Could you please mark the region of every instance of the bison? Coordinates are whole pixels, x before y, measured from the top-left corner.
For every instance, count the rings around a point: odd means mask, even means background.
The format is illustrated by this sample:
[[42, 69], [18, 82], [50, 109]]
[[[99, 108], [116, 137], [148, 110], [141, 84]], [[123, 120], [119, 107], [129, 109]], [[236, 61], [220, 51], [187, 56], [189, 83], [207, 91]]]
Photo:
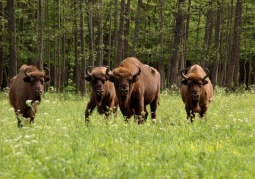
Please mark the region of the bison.
[[109, 73], [109, 67], [106, 72], [109, 77], [110, 81], [114, 82], [114, 84], [119, 104], [120, 109], [123, 115], [127, 120], [133, 115], [138, 116], [138, 124], [141, 124], [143, 121], [142, 116], [146, 121], [148, 114], [146, 109], [146, 105], [150, 104], [152, 121], [154, 122], [156, 119], [156, 111], [159, 103], [160, 97], [160, 75], [158, 71], [152, 67], [151, 67], [140, 62], [137, 58], [130, 57], [123, 60], [117, 68], [112, 71], [112, 73]]
[[197, 65], [193, 65], [188, 71], [187, 74], [184, 74], [187, 69], [185, 69], [181, 70], [181, 75], [184, 79], [180, 82], [182, 83], [181, 88], [181, 93], [182, 99], [185, 104], [185, 107], [187, 115], [187, 119], [191, 118], [190, 119], [191, 123], [193, 122], [193, 118], [195, 118], [195, 113], [199, 113], [201, 118], [204, 115], [208, 108], [209, 103], [210, 103], [213, 96], [213, 88], [210, 79], [208, 78], [209, 72], [209, 70], [200, 66], [196, 64]]
[[[25, 64], [21, 66], [19, 73], [10, 80], [9, 100], [14, 109], [17, 116], [18, 123], [18, 127], [22, 127], [21, 123], [20, 116], [23, 116], [25, 118], [30, 118], [30, 125], [33, 121], [34, 123], [34, 118], [36, 113], [38, 109], [38, 105], [39, 105], [42, 99], [42, 95], [44, 92], [44, 84], [50, 80], [51, 79], [48, 75], [47, 77], [44, 72], [40, 71], [34, 66], [30, 65], [29, 67]], [[29, 101], [30, 99], [31, 103]]]
[[[87, 105], [85, 112], [85, 121], [87, 122], [90, 114], [97, 105], [98, 114], [105, 114], [106, 118], [108, 117], [110, 111], [107, 110], [113, 110], [113, 112], [115, 116], [117, 115], [118, 101], [117, 99], [115, 90], [114, 85], [111, 81], [108, 80], [108, 76], [106, 76], [106, 67], [96, 67], [94, 68], [92, 66], [88, 66], [86, 70], [87, 77], [85, 77], [85, 80], [89, 81], [91, 85], [90, 99]], [[93, 68], [91, 72], [87, 71], [91, 68]]]

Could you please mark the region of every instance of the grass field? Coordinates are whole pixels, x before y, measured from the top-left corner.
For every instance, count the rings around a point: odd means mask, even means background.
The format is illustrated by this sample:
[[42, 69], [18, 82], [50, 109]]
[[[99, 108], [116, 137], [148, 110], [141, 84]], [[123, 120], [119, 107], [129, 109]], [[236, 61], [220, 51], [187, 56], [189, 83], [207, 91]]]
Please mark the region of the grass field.
[[7, 92], [0, 93], [0, 128], [0, 178], [7, 179], [54, 178], [58, 179], [67, 178], [119, 178], [123, 179], [174, 178], [232, 178], [254, 178], [255, 174], [255, 99], [254, 91], [231, 94], [226, 94], [218, 88], [206, 116], [202, 120], [197, 116], [193, 125], [187, 121], [183, 102], [178, 94], [169, 94], [165, 91], [161, 95], [161, 101], [158, 110], [157, 122], [153, 124], [149, 119], [145, 124], [139, 125], [133, 119], [126, 124], [119, 110], [118, 117], [105, 121], [103, 116], [99, 115], [94, 111], [91, 116], [89, 126], [84, 125], [84, 112], [89, 96], [83, 97], [67, 93], [63, 94], [46, 93], [41, 104], [33, 125], [26, 124], [22, 129], [17, 129], [17, 121], [12, 108], [9, 104]]

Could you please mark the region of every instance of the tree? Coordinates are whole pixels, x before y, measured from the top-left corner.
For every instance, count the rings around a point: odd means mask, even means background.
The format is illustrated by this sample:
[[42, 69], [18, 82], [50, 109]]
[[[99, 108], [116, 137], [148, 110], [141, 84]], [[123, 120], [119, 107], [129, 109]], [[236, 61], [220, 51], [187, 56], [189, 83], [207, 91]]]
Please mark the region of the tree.
[[17, 59], [16, 42], [16, 23], [15, 6], [15, 0], [9, 0], [7, 1], [8, 15], [8, 22], [9, 40], [9, 60], [9, 78], [10, 78], [14, 77], [17, 73]]
[[221, 33], [220, 32], [221, 25], [220, 21], [221, 22], [222, 6], [219, 0], [217, 2], [217, 8], [215, 24], [215, 36], [214, 49], [214, 53], [215, 53], [213, 65], [212, 69], [212, 78], [211, 76], [212, 83], [215, 87], [217, 85], [218, 73], [219, 66], [220, 50], [219, 51], [220, 46], [220, 42], [221, 36], [220, 38]]
[[178, 68], [179, 56], [178, 58], [179, 48], [181, 35], [181, 31], [184, 19], [184, 13], [183, 8], [182, 8], [185, 2], [185, 0], [178, 0], [178, 10], [176, 14], [175, 15], [175, 21], [174, 36], [174, 40], [172, 49], [171, 62], [171, 66], [169, 84], [171, 89], [173, 86], [178, 84], [177, 82]]
[[93, 10], [93, 6], [94, 2], [93, 0], [89, 0], [88, 5], [88, 21], [87, 25], [88, 23], [89, 39], [89, 66], [94, 66], [94, 45], [95, 47], [94, 38], [94, 23]]
[[43, 13], [42, 0], [38, 0], [38, 44], [39, 60], [39, 64], [38, 68], [41, 70], [43, 70], [43, 61], [44, 57], [43, 36]]
[[79, 68], [78, 51], [78, 24], [77, 20], [78, 16], [78, 8], [77, 6], [79, 5], [77, 0], [74, 0], [74, 35], [75, 41], [74, 39], [75, 51], [75, 85], [76, 83], [75, 93], [78, 94], [79, 90], [79, 76], [80, 78], [79, 72]]
[[103, 7], [102, 0], [98, 0], [97, 6], [98, 6], [97, 23], [97, 51], [96, 49], [97, 55], [97, 66], [101, 66], [103, 62], [102, 63], [103, 57], [103, 35], [102, 18], [102, 9]]
[[121, 59], [122, 61], [123, 54], [122, 52], [123, 48], [123, 44], [124, 38], [123, 40], [124, 32], [124, 16], [126, 8], [125, 1], [126, 0], [121, 0], [121, 10], [119, 23], [118, 40], [117, 53], [116, 60], [114, 64], [115, 67], [119, 66]]
[[164, 70], [164, 66], [163, 61], [164, 57], [163, 48], [163, 33], [164, 21], [163, 10], [164, 12], [163, 6], [164, 6], [163, 2], [159, 2], [158, 7], [159, 5], [159, 18], [160, 16], [159, 22], [159, 26], [161, 30], [160, 29], [159, 37], [160, 51], [159, 58], [158, 62], [159, 60], [159, 71], [161, 75], [161, 83], [160, 81], [161, 86], [161, 90], [165, 89], [164, 88], [164, 82], [165, 80], [164, 75], [165, 77]]
[[242, 11], [242, 2], [241, 0], [237, 0], [236, 5], [235, 15], [234, 26], [233, 40], [232, 47], [232, 57], [229, 63], [227, 71], [227, 76], [226, 86], [228, 91], [230, 91], [232, 88], [232, 83], [234, 79], [234, 83], [235, 89], [237, 89], [238, 83], [238, 72], [239, 64], [240, 46], [240, 41], [241, 29]]
[[4, 2], [2, 1], [0, 1], [0, 21], [1, 25], [0, 26], [1, 26], [0, 39], [0, 90], [4, 89], [3, 88], [2, 83], [3, 85], [3, 75], [4, 59], [4, 27], [5, 29], [4, 22]]
[[140, 13], [142, 4], [142, 0], [138, 0], [136, 14], [135, 26], [134, 33], [133, 41], [132, 46], [132, 55], [130, 56], [136, 57], [137, 49], [136, 51], [139, 36], [140, 24]]
[[212, 22], [213, 18], [212, 5], [213, 1], [211, 0], [209, 1], [209, 5], [206, 16], [206, 22], [204, 34], [204, 39], [203, 52], [201, 61], [201, 65], [204, 67], [206, 66], [206, 62], [210, 61], [209, 60], [208, 53], [209, 55], [210, 50], [212, 34], [213, 23]]
[[80, 3], [80, 30], [81, 46], [81, 70], [82, 68], [81, 73], [80, 81], [81, 87], [81, 92], [82, 96], [84, 96], [86, 92], [85, 79], [86, 60], [85, 57], [85, 44], [84, 27], [84, 12], [83, 8], [84, 3], [82, 1], [78, 2]]
[[115, 0], [114, 3], [114, 26], [113, 39], [114, 45], [113, 43], [114, 48], [114, 52], [113, 52], [114, 54], [113, 59], [114, 57], [113, 62], [114, 68], [116, 68], [118, 66], [117, 61], [117, 56], [118, 50], [117, 52], [118, 48], [117, 50], [118, 44], [118, 26], [117, 28], [118, 24], [118, 0]]

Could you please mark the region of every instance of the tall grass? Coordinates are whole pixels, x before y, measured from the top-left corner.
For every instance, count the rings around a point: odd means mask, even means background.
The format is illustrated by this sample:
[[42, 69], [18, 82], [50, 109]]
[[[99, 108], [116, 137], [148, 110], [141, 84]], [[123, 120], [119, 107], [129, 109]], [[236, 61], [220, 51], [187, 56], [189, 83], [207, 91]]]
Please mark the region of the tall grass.
[[22, 129], [17, 128], [17, 121], [13, 111], [8, 101], [7, 93], [0, 93], [0, 113], [1, 117], [0, 124], [0, 178], [88, 178], [253, 178], [255, 174], [255, 143], [254, 139], [255, 133], [255, 92], [245, 92], [234, 94], [226, 94], [218, 88], [213, 100], [205, 117], [201, 119], [197, 115], [193, 125], [186, 118], [184, 106], [179, 94], [162, 93], [160, 105], [158, 109], [157, 121], [154, 125], [149, 118], [145, 124], [139, 125], [133, 119], [127, 124], [122, 115], [118, 110], [118, 116], [107, 121], [95, 111], [91, 115], [89, 124], [85, 126], [84, 113], [89, 96], [83, 97], [67, 93], [63, 94], [45, 93], [33, 125], [26, 124]]

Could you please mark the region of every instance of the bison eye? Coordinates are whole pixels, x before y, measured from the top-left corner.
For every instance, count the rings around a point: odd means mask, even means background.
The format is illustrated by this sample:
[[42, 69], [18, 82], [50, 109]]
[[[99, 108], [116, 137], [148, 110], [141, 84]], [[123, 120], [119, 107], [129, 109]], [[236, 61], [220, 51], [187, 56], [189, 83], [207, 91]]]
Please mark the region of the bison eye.
[[103, 79], [102, 82], [104, 84], [106, 80]]

